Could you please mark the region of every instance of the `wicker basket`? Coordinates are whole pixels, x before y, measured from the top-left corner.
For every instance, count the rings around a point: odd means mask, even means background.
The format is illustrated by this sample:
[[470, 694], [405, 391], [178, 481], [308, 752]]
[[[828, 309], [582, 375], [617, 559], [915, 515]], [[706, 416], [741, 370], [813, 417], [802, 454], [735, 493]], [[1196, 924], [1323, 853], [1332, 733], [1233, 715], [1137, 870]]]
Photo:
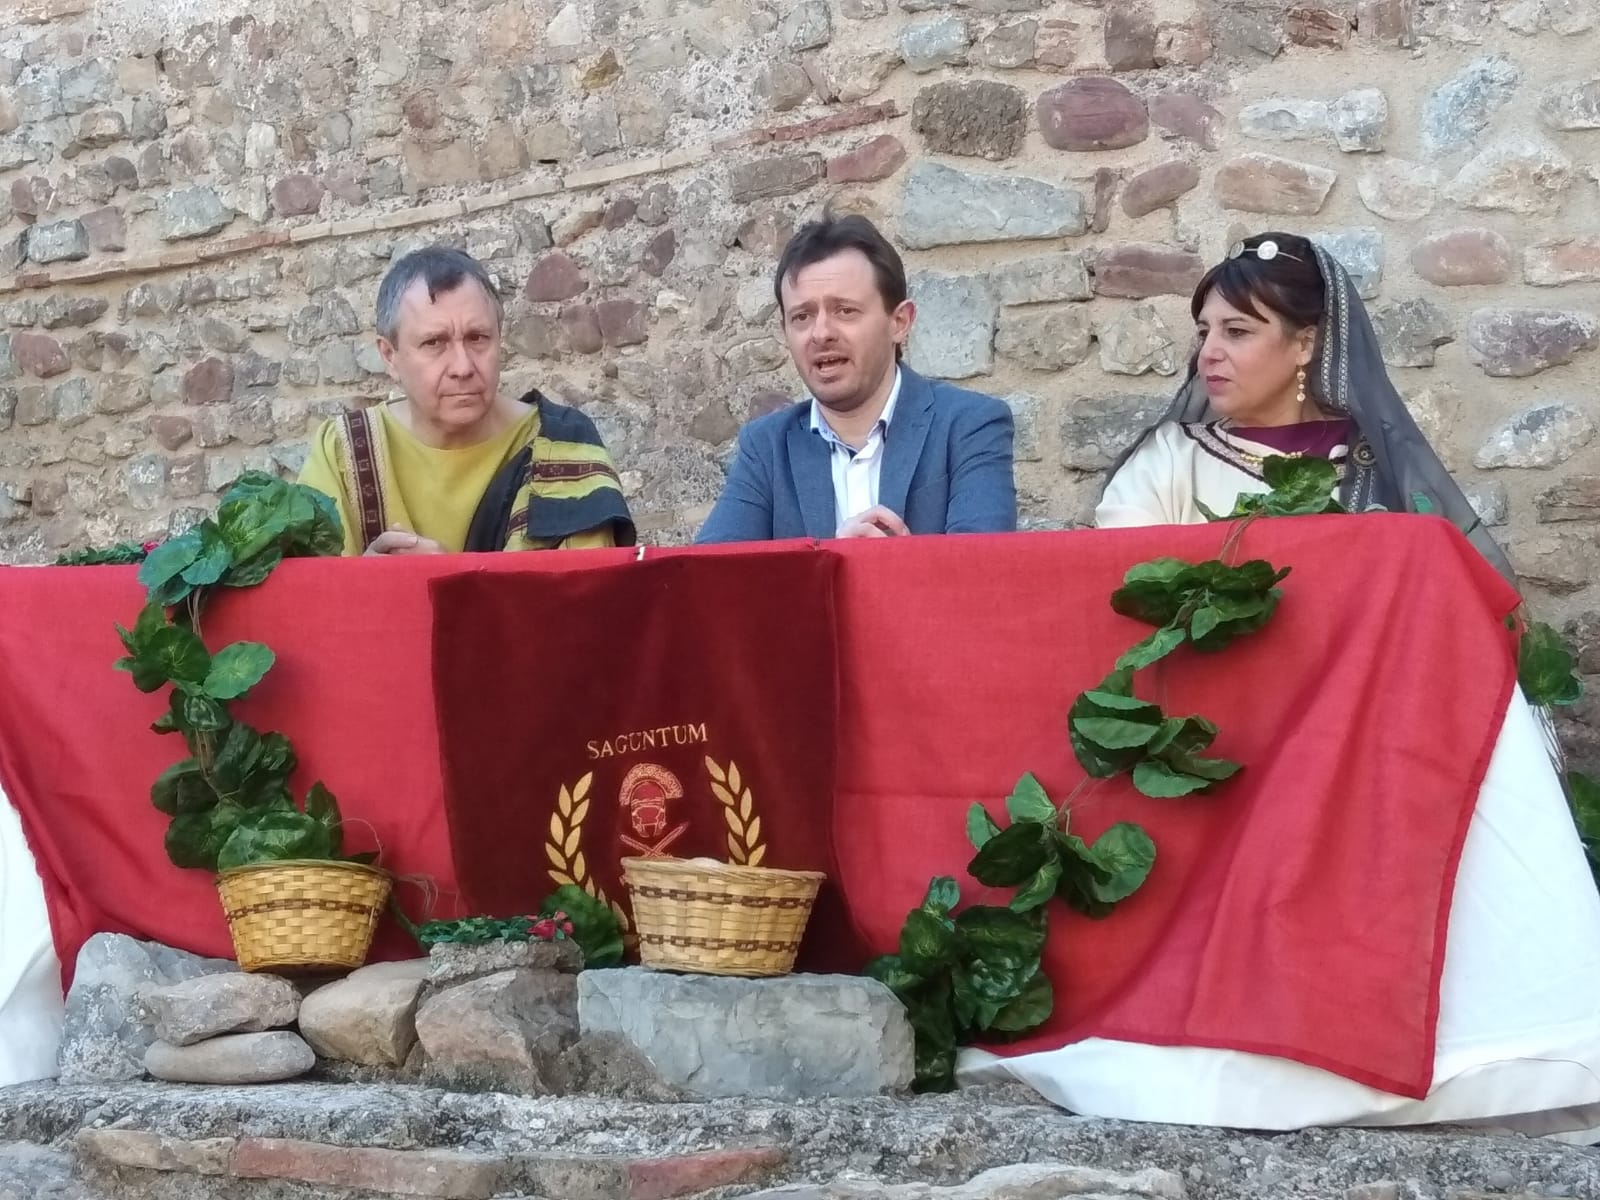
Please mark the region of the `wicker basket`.
[[818, 872], [794, 871], [667, 858], [623, 858], [621, 865], [630, 893], [642, 964], [648, 967], [719, 975], [776, 976], [791, 972], [809, 915], [824, 875]]
[[393, 883], [388, 873], [362, 864], [332, 860], [285, 860], [235, 868], [219, 873], [216, 884], [242, 970], [311, 973], [359, 967], [365, 962], [375, 927]]

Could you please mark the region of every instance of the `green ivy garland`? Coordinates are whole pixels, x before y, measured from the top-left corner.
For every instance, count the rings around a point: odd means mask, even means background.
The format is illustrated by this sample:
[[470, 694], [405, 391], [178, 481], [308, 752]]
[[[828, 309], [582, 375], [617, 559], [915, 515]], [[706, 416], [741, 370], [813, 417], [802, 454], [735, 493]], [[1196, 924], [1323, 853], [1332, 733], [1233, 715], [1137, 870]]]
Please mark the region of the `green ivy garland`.
[[259, 862], [292, 859], [326, 859], [371, 862], [376, 854], [343, 854], [343, 824], [336, 799], [319, 780], [311, 786], [302, 808], [291, 797], [287, 783], [298, 761], [288, 737], [279, 732], [261, 732], [232, 716], [229, 705], [245, 697], [273, 666], [274, 652], [259, 642], [236, 642], [211, 652], [201, 638], [201, 615], [215, 588], [257, 586], [285, 557], [338, 555], [344, 541], [334, 502], [316, 490], [257, 471], [242, 475], [223, 496], [216, 514], [185, 533], [148, 550], [137, 573], [148, 599], [131, 630], [116, 626], [127, 654], [115, 663], [146, 694], [171, 685], [168, 710], [151, 727], [156, 732], [181, 734], [190, 754], [161, 773], [150, 790], [153, 806], [171, 818], [165, 838], [166, 852], [175, 865], [217, 871]]

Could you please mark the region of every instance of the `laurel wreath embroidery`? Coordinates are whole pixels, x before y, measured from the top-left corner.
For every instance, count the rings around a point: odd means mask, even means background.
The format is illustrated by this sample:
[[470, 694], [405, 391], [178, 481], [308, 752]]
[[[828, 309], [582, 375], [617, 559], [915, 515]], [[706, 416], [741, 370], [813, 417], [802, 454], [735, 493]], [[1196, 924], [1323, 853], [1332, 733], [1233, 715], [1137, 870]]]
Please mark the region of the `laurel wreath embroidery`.
[[630, 927], [628, 917], [619, 903], [610, 899], [588, 869], [588, 864], [582, 849], [583, 825], [590, 808], [589, 792], [593, 781], [593, 771], [584, 775], [570, 790], [564, 785], [560, 788], [556, 808], [552, 815], [546, 853], [551, 865], [548, 875], [557, 886], [570, 885], [579, 887], [593, 897], [611, 908], [625, 933]]
[[761, 818], [755, 813], [751, 790], [745, 786], [736, 763], [730, 760], [726, 771], [707, 755], [705, 763], [712, 780], [711, 786], [713, 793], [722, 806], [728, 828], [727, 843], [730, 864], [758, 867], [764, 858], [766, 847], [761, 837]]

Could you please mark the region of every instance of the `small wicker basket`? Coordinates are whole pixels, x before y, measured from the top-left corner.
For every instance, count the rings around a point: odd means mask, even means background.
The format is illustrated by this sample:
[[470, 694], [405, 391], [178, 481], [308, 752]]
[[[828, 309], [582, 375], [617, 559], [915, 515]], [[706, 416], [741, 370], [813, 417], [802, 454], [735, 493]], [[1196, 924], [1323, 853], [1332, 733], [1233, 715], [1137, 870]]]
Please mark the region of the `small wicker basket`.
[[363, 864], [332, 860], [286, 860], [233, 868], [217, 875], [217, 886], [241, 970], [313, 973], [359, 967], [365, 962], [374, 930], [393, 883], [388, 873]]
[[796, 871], [667, 858], [624, 858], [621, 863], [631, 898], [642, 963], [647, 967], [709, 974], [743, 976], [778, 976], [791, 972], [823, 874], [811, 871]]

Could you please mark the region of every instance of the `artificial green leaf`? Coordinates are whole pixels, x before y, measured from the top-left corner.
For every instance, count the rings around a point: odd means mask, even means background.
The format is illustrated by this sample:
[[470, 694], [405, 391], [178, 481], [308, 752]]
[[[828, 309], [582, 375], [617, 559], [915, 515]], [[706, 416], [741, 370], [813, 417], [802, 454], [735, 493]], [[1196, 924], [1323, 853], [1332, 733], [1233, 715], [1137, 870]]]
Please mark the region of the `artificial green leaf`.
[[206, 695], [217, 700], [230, 700], [244, 696], [265, 674], [275, 661], [274, 652], [263, 644], [254, 642], [236, 642], [223, 647], [211, 658], [209, 670], [204, 677], [203, 690]]
[[899, 955], [909, 969], [929, 974], [950, 962], [955, 943], [955, 927], [951, 920], [919, 907], [908, 913], [900, 934]]
[[1133, 767], [1132, 780], [1135, 788], [1144, 795], [1154, 798], [1175, 798], [1205, 790], [1210, 786], [1211, 780], [1178, 771], [1163, 760], [1153, 759], [1139, 762]]
[[998, 1012], [988, 1028], [995, 1033], [1020, 1034], [1028, 1032], [1043, 1024], [1053, 1010], [1053, 987], [1047, 975], [1041, 970], [1034, 974], [1020, 994]]
[[1032, 773], [1024, 773], [1018, 780], [1006, 802], [1006, 809], [1013, 822], [1022, 821], [1053, 822], [1057, 816], [1055, 806], [1044, 788]]
[[978, 958], [959, 964], [951, 976], [954, 1011], [958, 1030], [986, 1030], [1003, 1007], [1019, 995], [1038, 968], [1037, 960], [1029, 961], [1009, 957], [998, 959]]
[[342, 852], [343, 836], [342, 816], [336, 799], [320, 780], [313, 783], [308, 791], [305, 807], [306, 814], [323, 825], [327, 832], [331, 855], [337, 856]]
[[182, 578], [186, 583], [196, 586], [211, 585], [221, 579], [232, 563], [231, 549], [212, 520], [208, 520], [195, 527], [201, 541], [198, 556], [182, 571]]
[[217, 853], [217, 870], [223, 870], [261, 862], [303, 859], [325, 860], [335, 857], [327, 825], [303, 812], [273, 808], [246, 811], [240, 815], [235, 826]]
[[926, 981], [928, 975], [914, 970], [907, 966], [898, 954], [878, 956], [869, 962], [862, 973], [868, 977], [878, 980], [899, 996], [912, 990]]
[[1312, 456], [1300, 457], [1269, 455], [1262, 462], [1263, 478], [1270, 488], [1267, 499], [1267, 512], [1275, 516], [1306, 515], [1345, 511], [1333, 495], [1338, 485], [1338, 469], [1327, 459]]
[[1221, 514], [1216, 512], [1196, 497], [1193, 502], [1198, 510], [1207, 522], [1216, 522], [1233, 518], [1237, 513]]
[[1062, 870], [1060, 862], [1055, 859], [1049, 859], [1023, 887], [1016, 892], [1009, 903], [1009, 908], [1019, 912], [1026, 911], [1046, 903], [1055, 892]]
[[1212, 783], [1227, 780], [1243, 769], [1241, 764], [1225, 759], [1205, 756], [1177, 748], [1172, 748], [1162, 754], [1161, 759], [1179, 773], [1198, 777]]
[[1094, 884], [1096, 898], [1108, 903], [1116, 903], [1135, 892], [1147, 879], [1156, 856], [1155, 845], [1146, 832], [1136, 824], [1119, 821], [1099, 836], [1089, 850], [1104, 873]]
[[976, 852], [967, 867], [968, 873], [985, 886], [996, 887], [1017, 887], [1032, 877], [1054, 853], [1049, 826], [1033, 821], [1020, 821], [999, 832]]
[[115, 627], [129, 656], [139, 657], [148, 653], [147, 648], [155, 634], [166, 625], [166, 611], [160, 605], [146, 604], [141, 610], [131, 631], [124, 629], [119, 624]]
[[152, 731], [161, 734], [181, 732], [174, 718], [174, 715], [170, 709], [154, 721], [150, 727]]
[[988, 814], [981, 803], [975, 801], [970, 807], [967, 814], [966, 829], [968, 840], [975, 849], [979, 849], [999, 831], [999, 827]]
[[1591, 840], [1600, 840], [1600, 783], [1578, 770], [1569, 770], [1566, 774], [1566, 788], [1575, 825], [1580, 836], [1586, 843]]
[[1045, 942], [1047, 927], [1045, 914], [1041, 908], [1019, 913], [1008, 907], [984, 905], [976, 905], [966, 909], [958, 915], [955, 922], [962, 959], [1011, 957], [1023, 959], [1037, 959]]
[[1196, 640], [1202, 640], [1222, 623], [1222, 612], [1213, 604], [1203, 604], [1196, 609], [1189, 619], [1188, 633]]
[[[186, 690], [200, 686], [210, 666], [210, 656], [201, 640], [189, 628], [179, 625], [165, 625], [154, 632], [135, 661], [134, 682], [143, 691], [153, 691], [168, 680]], [[158, 673], [161, 681], [151, 686], [147, 685]], [[141, 671], [145, 677], [141, 683]]]
[[191, 530], [181, 535], [165, 541], [148, 555], [140, 566], [137, 576], [138, 582], [147, 589], [154, 601], [156, 591], [181, 578], [182, 574], [201, 554], [201, 539], [198, 532]]
[[217, 869], [219, 852], [234, 830], [239, 811], [230, 805], [220, 803], [201, 811], [179, 814], [172, 819], [165, 836], [165, 847], [171, 861], [180, 868]]
[[1147, 745], [1160, 729], [1160, 722], [1151, 723], [1118, 718], [1110, 718], [1087, 716], [1073, 721], [1073, 728], [1083, 737], [1101, 749], [1113, 751], [1132, 749]]
[[941, 917], [948, 915], [960, 901], [960, 889], [956, 880], [950, 876], [938, 876], [931, 880], [921, 906], [923, 910]]
[[1174, 651], [1183, 644], [1187, 636], [1183, 628], [1175, 626], [1163, 626], [1123, 653], [1116, 661], [1116, 668], [1134, 670], [1146, 668]]
[[550, 894], [541, 906], [540, 917], [547, 917], [559, 911], [565, 913], [573, 926], [572, 937], [582, 951], [585, 969], [610, 967], [622, 964], [624, 952], [622, 928], [616, 914], [609, 905], [591, 895], [582, 888], [572, 885], [563, 885]]
[[1518, 680], [1529, 702], [1536, 705], [1563, 706], [1576, 703], [1583, 694], [1583, 683], [1576, 670], [1575, 659], [1554, 627], [1546, 623], [1538, 622], [1529, 625], [1520, 638], [1518, 649]]
[[197, 733], [215, 732], [224, 729], [230, 722], [225, 706], [203, 695], [184, 693], [176, 701], [175, 712], [180, 728]]
[[[271, 489], [248, 495], [237, 495], [237, 485], [218, 507], [216, 524], [236, 563], [246, 563], [273, 545], [289, 528], [291, 517], [284, 491]], [[274, 480], [281, 490], [283, 481]]]
[[953, 1090], [956, 1055], [956, 1035], [951, 984], [947, 977], [931, 981], [908, 997], [902, 997], [915, 1038], [914, 1088], [917, 1092]]
[[226, 587], [247, 587], [259, 585], [283, 559], [282, 550], [276, 546], [270, 546], [248, 559], [235, 563], [221, 581]]
[[151, 789], [151, 800], [154, 807], [170, 816], [186, 813], [202, 812], [218, 803], [218, 796], [206, 780], [199, 762], [191, 757], [172, 764], [158, 776]]
[[1158, 705], [1124, 693], [1110, 691], [1103, 687], [1080, 694], [1089, 704], [1103, 711], [1099, 715], [1123, 714], [1130, 718], [1158, 722], [1160, 709]]
[[255, 770], [262, 752], [260, 735], [250, 726], [241, 722], [231, 722], [215, 751], [212, 763], [212, 774], [218, 790], [226, 797], [236, 802], [244, 780]]

